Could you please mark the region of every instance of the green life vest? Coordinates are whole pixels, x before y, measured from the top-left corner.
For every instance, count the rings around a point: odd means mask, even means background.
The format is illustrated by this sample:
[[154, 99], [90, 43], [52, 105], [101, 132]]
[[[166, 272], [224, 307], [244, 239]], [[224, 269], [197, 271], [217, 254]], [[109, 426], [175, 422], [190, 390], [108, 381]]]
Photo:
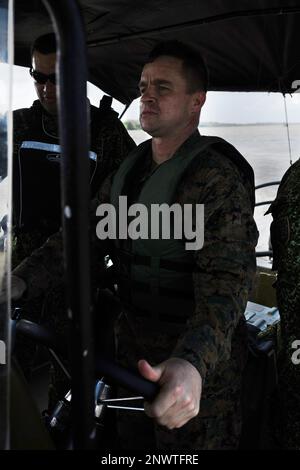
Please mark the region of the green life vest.
[[[194, 252], [185, 249], [185, 239], [174, 239], [171, 235], [171, 239], [143, 239], [131, 240], [131, 248], [130, 252], [123, 250], [120, 241], [116, 241], [120, 272], [119, 285], [120, 298], [126, 311], [149, 319], [171, 323], [184, 324], [194, 309], [194, 294], [192, 274], [197, 269], [194, 259]], [[136, 202], [145, 205], [151, 215], [151, 205], [167, 203], [170, 207], [174, 202], [175, 193], [184, 174], [195, 159], [199, 159], [200, 166], [203, 151], [217, 144], [225, 145], [230, 148], [228, 157], [235, 162], [240, 169], [247, 168], [250, 178], [253, 174], [251, 167], [235, 148], [219, 137], [201, 137], [197, 131], [192, 147], [187, 152], [178, 150], [173, 157], [156, 167], [143, 186]], [[134, 173], [139, 164], [151, 151], [151, 139], [139, 146], [120, 166], [114, 178], [111, 191], [111, 203], [115, 207], [118, 221], [119, 213], [119, 196], [124, 195], [124, 188], [134, 183]]]

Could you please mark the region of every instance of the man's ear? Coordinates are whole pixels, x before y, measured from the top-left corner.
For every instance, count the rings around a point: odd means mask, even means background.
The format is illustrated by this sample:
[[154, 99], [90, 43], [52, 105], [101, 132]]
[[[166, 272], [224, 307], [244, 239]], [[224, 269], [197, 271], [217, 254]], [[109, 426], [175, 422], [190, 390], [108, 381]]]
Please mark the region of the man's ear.
[[193, 111], [197, 113], [198, 112], [200, 112], [206, 100], [206, 92], [202, 91], [199, 91], [194, 94], [193, 105]]

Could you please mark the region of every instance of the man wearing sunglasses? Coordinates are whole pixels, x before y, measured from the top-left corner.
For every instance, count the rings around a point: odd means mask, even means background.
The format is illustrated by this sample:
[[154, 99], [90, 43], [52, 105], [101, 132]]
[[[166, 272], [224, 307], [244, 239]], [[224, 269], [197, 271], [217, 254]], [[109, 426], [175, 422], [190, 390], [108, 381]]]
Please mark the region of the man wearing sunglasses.
[[[57, 115], [56, 83], [56, 73], [52, 71], [55, 70], [56, 60], [56, 53], [51, 53], [46, 55], [35, 51], [33, 58], [33, 67], [30, 68], [30, 74], [34, 81], [34, 85], [40, 102], [46, 111], [47, 111], [51, 114]], [[44, 70], [48, 72], [44, 73], [39, 70]], [[49, 73], [50, 69], [51, 73]]]
[[[50, 33], [35, 39], [31, 49], [31, 66], [29, 71], [39, 100], [34, 101], [31, 107], [14, 111], [14, 144], [13, 167], [13, 235], [12, 268], [16, 267], [25, 258], [44, 243], [50, 235], [58, 231], [61, 223], [60, 186], [60, 163], [61, 153], [58, 130], [56, 72], [56, 41], [54, 33]], [[117, 114], [110, 108], [110, 101], [107, 96], [98, 108], [90, 105], [90, 149], [89, 153], [91, 193], [94, 196], [104, 179], [118, 168], [120, 163], [135, 146], [133, 141], [120, 121]], [[30, 320], [40, 321], [41, 312], [46, 310], [47, 319], [54, 312], [62, 311], [63, 296], [60, 287], [57, 293], [47, 293], [47, 304], [44, 296], [37, 300], [37, 305], [30, 304]], [[20, 348], [19, 358], [24, 370], [30, 374], [33, 353], [32, 348]]]
[[[32, 252], [32, 250], [42, 245], [49, 235], [57, 231], [60, 226], [60, 185], [59, 174], [60, 150], [58, 130], [56, 72], [56, 40], [53, 32], [39, 37], [34, 42], [31, 49], [31, 66], [29, 71], [39, 100], [34, 101], [31, 107], [14, 111], [14, 224], [16, 237], [14, 243], [12, 265], [15, 266]], [[91, 176], [91, 191], [93, 196], [108, 174], [116, 170], [123, 159], [136, 146], [116, 114], [110, 107], [108, 100], [104, 100], [99, 109], [90, 105], [90, 149], [89, 156]]]

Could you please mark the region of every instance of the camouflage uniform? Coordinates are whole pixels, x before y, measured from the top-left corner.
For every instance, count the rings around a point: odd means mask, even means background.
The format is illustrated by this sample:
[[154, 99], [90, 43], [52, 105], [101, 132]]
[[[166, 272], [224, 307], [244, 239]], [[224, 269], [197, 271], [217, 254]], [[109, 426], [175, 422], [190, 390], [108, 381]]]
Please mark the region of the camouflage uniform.
[[[183, 177], [174, 201], [181, 204], [204, 204], [205, 217], [204, 248], [194, 252], [195, 268], [193, 275], [195, 302], [195, 309], [185, 325], [164, 324], [161, 320], [156, 323], [153, 318], [149, 319], [138, 317], [135, 313], [126, 311], [119, 317], [116, 327], [117, 359], [128, 367], [134, 367], [139, 359], [145, 358], [152, 364], [160, 363], [170, 357], [180, 357], [192, 363], [198, 370], [204, 383], [199, 415], [180, 429], [171, 431], [159, 426], [154, 427], [149, 419], [141, 414], [119, 412], [120, 444], [127, 448], [139, 448], [145, 450], [151, 447], [167, 451], [183, 449], [222, 449], [237, 448], [241, 429], [241, 418], [240, 401], [242, 372], [247, 358], [247, 335], [243, 315], [255, 272], [255, 247], [257, 240], [257, 231], [253, 216], [253, 185], [228, 157], [230, 150], [219, 145], [215, 149], [202, 152], [201, 157], [194, 160]], [[139, 191], [152, 170], [151, 154], [134, 185], [135, 192]], [[187, 154], [193, 150], [201, 138], [196, 131], [177, 151]], [[131, 194], [128, 203], [136, 198]]]
[[[220, 147], [219, 151], [206, 151], [201, 154], [201, 166], [196, 164], [190, 167], [178, 188], [176, 199], [180, 204], [191, 203], [205, 203], [205, 240], [203, 249], [194, 253], [196, 270], [193, 276], [195, 299], [195, 310], [184, 325], [169, 331], [163, 331], [162, 324], [136, 317], [128, 312], [122, 312], [115, 326], [118, 360], [125, 366], [136, 368], [137, 360], [144, 358], [154, 365], [171, 357], [179, 357], [187, 360], [195, 366], [203, 379], [203, 391], [200, 414], [180, 429], [171, 431], [159, 426], [153, 426], [153, 422], [143, 414], [121, 412], [118, 418], [120, 444], [123, 448], [172, 450], [189, 449], [237, 449], [241, 428], [241, 416], [240, 403], [242, 372], [247, 358], [247, 334], [243, 315], [255, 272], [255, 249], [258, 234], [253, 217], [253, 185], [230, 159], [225, 157]], [[35, 252], [31, 258], [17, 269], [15, 273], [26, 280], [29, 296], [38, 294], [37, 278], [44, 289], [52, 284], [59, 273], [52, 260], [57, 250], [57, 241], [52, 238], [47, 243], [48, 247]], [[109, 201], [111, 179], [107, 179], [100, 194], [100, 203]], [[193, 136], [181, 146], [180, 151], [188, 152], [193, 149], [197, 137]], [[151, 170], [151, 157], [140, 175], [140, 180]], [[98, 258], [95, 251], [94, 261]]]
[[279, 382], [283, 408], [282, 416], [283, 426], [281, 438], [285, 448], [300, 450], [300, 406], [299, 402], [300, 384], [300, 365], [293, 364], [291, 358], [295, 351], [292, 347], [293, 342], [300, 339], [300, 159], [286, 172], [281, 182], [277, 195], [268, 212], [272, 212], [273, 220], [271, 227], [271, 237], [274, 258], [273, 269], [278, 270], [276, 285], [277, 298], [281, 319], [280, 334], [281, 345], [278, 355], [278, 364]]
[[[100, 109], [90, 106], [90, 149], [97, 154], [97, 166], [92, 178], [91, 187], [92, 196], [95, 195], [107, 175], [116, 170], [121, 162], [135, 145], [133, 141], [118, 118], [117, 113], [107, 106], [100, 105]], [[23, 141], [38, 140], [55, 144], [59, 143], [57, 118], [47, 113], [37, 99], [31, 107], [14, 111], [14, 148], [13, 159], [14, 169], [17, 170], [20, 146]], [[66, 330], [66, 323], [64, 307], [64, 292], [61, 279], [46, 292], [41, 292], [29, 302], [25, 301], [19, 304], [23, 309], [25, 318], [50, 325], [55, 331], [62, 332]], [[41, 214], [37, 225], [26, 230], [18, 226], [17, 217], [14, 213], [13, 247], [12, 254], [12, 268], [17, 266], [36, 249], [44, 244], [48, 237], [58, 230], [59, 226]], [[19, 338], [17, 343], [16, 354], [26, 374], [30, 375], [32, 365], [34, 361], [35, 347], [23, 338]], [[54, 371], [56, 387], [56, 391], [50, 385], [50, 407], [56, 402], [58, 396], [65, 392], [66, 386], [65, 380], [58, 371]], [[56, 386], [59, 381], [63, 387]]]

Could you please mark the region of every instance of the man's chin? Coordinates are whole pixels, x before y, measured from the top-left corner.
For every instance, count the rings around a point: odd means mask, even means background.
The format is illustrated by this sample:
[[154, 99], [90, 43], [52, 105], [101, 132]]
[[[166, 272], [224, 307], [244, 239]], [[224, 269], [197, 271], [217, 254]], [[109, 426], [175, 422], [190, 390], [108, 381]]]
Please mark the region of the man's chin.
[[155, 130], [154, 130], [151, 128], [141, 126], [143, 131], [150, 135], [152, 137], [156, 136], [155, 135]]
[[160, 137], [161, 135], [160, 129], [148, 126], [144, 126], [144, 127], [141, 125], [142, 130], [147, 133], [152, 137]]
[[47, 103], [43, 102], [42, 105], [45, 110], [50, 114], [55, 115], [57, 115], [57, 111], [58, 112], [56, 103], [50, 104], [52, 103]]
[[142, 119], [140, 119], [140, 123], [142, 130], [152, 136], [154, 136], [154, 135], [156, 131], [156, 127], [152, 125], [152, 126], [148, 123], [146, 122]]

